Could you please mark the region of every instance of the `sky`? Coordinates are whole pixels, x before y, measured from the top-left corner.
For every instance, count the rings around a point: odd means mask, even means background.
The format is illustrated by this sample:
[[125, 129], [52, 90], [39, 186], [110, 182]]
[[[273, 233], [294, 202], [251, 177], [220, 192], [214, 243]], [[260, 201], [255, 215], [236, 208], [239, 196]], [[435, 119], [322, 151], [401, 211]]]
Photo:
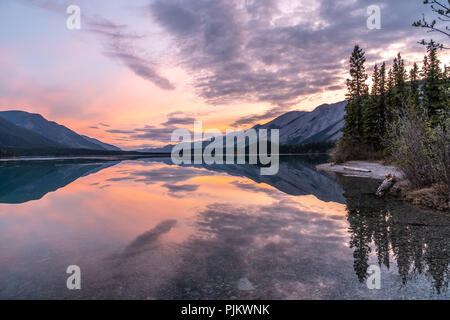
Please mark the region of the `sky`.
[[[428, 33], [424, 30], [410, 26], [423, 15], [430, 17], [430, 9], [420, 0], [316, 0], [24, 0], [0, 0], [0, 110], [21, 110], [41, 114], [80, 133], [114, 144], [126, 150], [164, 146], [169, 143], [172, 131], [177, 128], [192, 128], [194, 120], [203, 121], [203, 129], [247, 128], [293, 110], [312, 110], [319, 105], [345, 100], [345, 80], [348, 76], [348, 60], [354, 45], [358, 44], [366, 50], [367, 68], [370, 73], [376, 63], [391, 62], [400, 51], [408, 68], [415, 62], [421, 63], [426, 49], [417, 42], [424, 39], [444, 40], [436, 33]], [[71, 4], [81, 8], [81, 29], [67, 29], [66, 22], [70, 15], [66, 11]], [[381, 8], [381, 29], [369, 29], [367, 9], [372, 4]], [[441, 63], [450, 64], [450, 52], [442, 52]]]

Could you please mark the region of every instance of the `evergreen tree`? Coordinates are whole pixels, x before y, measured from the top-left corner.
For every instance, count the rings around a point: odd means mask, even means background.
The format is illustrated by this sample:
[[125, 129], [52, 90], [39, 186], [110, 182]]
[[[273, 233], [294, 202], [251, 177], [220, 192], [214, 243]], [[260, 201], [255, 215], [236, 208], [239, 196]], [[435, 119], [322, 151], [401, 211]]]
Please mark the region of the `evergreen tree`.
[[409, 100], [409, 104], [412, 110], [410, 111], [419, 112], [420, 112], [420, 89], [419, 84], [420, 86], [419, 75], [419, 69], [417, 63], [414, 63], [413, 67], [410, 71], [410, 75]]
[[440, 68], [440, 62], [437, 55], [438, 47], [432, 40], [431, 42], [427, 47], [427, 54], [424, 59], [424, 64], [422, 73], [423, 77], [423, 98], [424, 106], [431, 120], [434, 125], [441, 121], [445, 110], [449, 108], [448, 103], [448, 90], [444, 90], [447, 79], [444, 78], [445, 74]]
[[361, 144], [363, 139], [363, 114], [362, 110], [368, 95], [368, 88], [366, 84], [368, 76], [365, 70], [365, 61], [366, 63], [365, 52], [356, 44], [350, 58], [350, 73], [351, 79], [347, 79], [347, 87], [348, 89], [347, 98], [351, 101], [347, 104], [346, 111], [344, 133], [343, 142], [350, 145]]
[[392, 106], [394, 114], [399, 111], [403, 109], [407, 102], [408, 97], [407, 82], [406, 84], [407, 78], [407, 74], [405, 68], [404, 61], [402, 58], [400, 53], [398, 53], [398, 56], [394, 59], [394, 63], [392, 69], [393, 75], [393, 97]]
[[[386, 125], [386, 103], [387, 97], [386, 88], [387, 84], [386, 75], [386, 65], [384, 62], [381, 66], [375, 65], [373, 76], [373, 84], [371, 94], [364, 108], [364, 142], [369, 150], [377, 152], [384, 150], [384, 144], [388, 129]], [[393, 80], [392, 85], [393, 87]]]
[[375, 151], [379, 148], [380, 142], [380, 115], [379, 111], [380, 97], [380, 71], [377, 64], [374, 68], [373, 79], [373, 83], [372, 87], [371, 96], [367, 100], [365, 104], [363, 115], [363, 121], [364, 143], [370, 151]]
[[387, 127], [390, 123], [392, 123], [394, 119], [393, 113], [394, 114], [393, 110], [394, 110], [395, 99], [394, 98], [395, 94], [394, 89], [395, 88], [393, 70], [391, 67], [388, 72], [387, 82], [386, 97], [386, 103], [385, 118]]
[[387, 99], [386, 94], [387, 88], [386, 69], [386, 65], [384, 61], [380, 68], [379, 79], [379, 87], [378, 91], [380, 96], [379, 103], [380, 125], [381, 134], [384, 139], [385, 136], [387, 131], [386, 122], [386, 101]]

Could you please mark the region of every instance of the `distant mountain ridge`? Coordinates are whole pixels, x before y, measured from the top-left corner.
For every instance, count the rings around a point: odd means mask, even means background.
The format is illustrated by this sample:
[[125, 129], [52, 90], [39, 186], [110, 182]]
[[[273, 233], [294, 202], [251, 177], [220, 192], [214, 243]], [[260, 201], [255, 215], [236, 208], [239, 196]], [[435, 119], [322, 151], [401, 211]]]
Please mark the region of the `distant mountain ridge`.
[[31, 131], [20, 127], [0, 117], [0, 146], [8, 148], [18, 147], [19, 148], [24, 148], [45, 147], [63, 147], [57, 143]]
[[81, 135], [84, 139], [88, 140], [88, 141], [100, 146], [101, 147], [106, 150], [113, 151], [121, 151], [121, 149], [113, 145], [102, 142], [94, 138], [89, 137], [84, 135]]
[[[296, 146], [318, 142], [332, 142], [337, 140], [341, 137], [345, 122], [344, 118], [345, 114], [345, 107], [349, 101], [343, 101], [331, 104], [324, 104], [319, 106], [310, 112], [304, 111], [291, 111], [286, 113], [263, 125], [256, 125], [252, 128], [256, 130], [263, 129], [280, 129], [280, 145], [285, 146]], [[170, 153], [174, 145], [167, 145], [161, 148], [138, 150], [140, 152], [165, 152]], [[203, 141], [203, 148], [210, 142]]]
[[[77, 133], [64, 126], [46, 119], [42, 115], [15, 110], [13, 111], [0, 111], [0, 147], [7, 148], [61, 148], [112, 151], [122, 151], [117, 147]], [[280, 129], [280, 146], [297, 146], [317, 142], [331, 142], [341, 138], [344, 125], [345, 108], [348, 101], [342, 101], [337, 103], [321, 105], [310, 112], [302, 111], [294, 111], [288, 112], [263, 125], [255, 125], [253, 129]], [[140, 152], [159, 153], [170, 153], [174, 145], [167, 145], [161, 148], [137, 150]], [[202, 146], [206, 146], [210, 142], [204, 141]]]
[[316, 142], [322, 142], [335, 141], [341, 137], [344, 124], [345, 108], [348, 101], [337, 102], [339, 103], [321, 105], [310, 112], [296, 111], [289, 112], [263, 125], [258, 125], [253, 128], [258, 129], [280, 129], [280, 145], [292, 146]]
[[[45, 147], [58, 148], [83, 149], [95, 150], [120, 151], [117, 147], [110, 145], [89, 137], [80, 135], [66, 127], [52, 121], [49, 121], [39, 114], [30, 113], [22, 111], [15, 110], [13, 111], [0, 111], [0, 131], [2, 138], [0, 138], [0, 147], [35, 148], [41, 148]], [[15, 137], [13, 139], [4, 137]]]

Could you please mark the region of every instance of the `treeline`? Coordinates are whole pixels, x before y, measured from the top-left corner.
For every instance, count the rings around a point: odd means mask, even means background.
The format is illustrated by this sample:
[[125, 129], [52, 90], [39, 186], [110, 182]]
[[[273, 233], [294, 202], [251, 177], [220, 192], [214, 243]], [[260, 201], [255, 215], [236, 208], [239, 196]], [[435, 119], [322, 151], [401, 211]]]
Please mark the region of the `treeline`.
[[423, 62], [423, 66], [420, 70], [416, 62], [408, 72], [405, 68], [405, 62], [400, 53], [394, 60], [392, 67], [388, 69], [385, 62], [375, 65], [372, 77], [372, 86], [370, 92], [367, 84], [368, 76], [365, 65], [366, 59], [363, 49], [356, 45], [350, 57], [350, 77], [347, 81], [348, 92], [347, 97], [350, 101], [346, 108], [344, 134], [335, 153], [336, 160], [341, 161], [352, 159], [361, 159], [385, 156], [394, 151], [390, 149], [394, 133], [392, 129], [398, 122], [400, 117], [408, 113], [420, 116], [430, 129], [443, 124], [448, 117], [449, 105], [449, 68], [445, 67], [441, 69], [438, 57], [439, 46], [432, 42], [428, 46]]
[[146, 154], [132, 151], [115, 151], [103, 150], [83, 149], [61, 148], [48, 147], [34, 148], [7, 148], [3, 147], [0, 151], [0, 157], [13, 157], [36, 156], [108, 156], [131, 155], [144, 155]]
[[356, 45], [350, 57], [350, 77], [347, 81], [349, 103], [346, 108], [345, 124], [343, 135], [332, 155], [336, 163], [349, 160], [383, 158], [391, 159], [403, 171], [413, 187], [417, 189], [430, 187], [446, 197], [448, 202], [450, 186], [450, 91], [449, 67], [441, 68], [438, 54], [442, 47], [432, 41], [427, 46], [427, 51], [421, 69], [415, 62], [408, 72], [400, 52], [394, 60], [392, 66], [388, 70], [385, 62], [375, 65], [372, 77], [372, 86], [370, 92], [367, 83], [368, 77], [365, 66], [366, 60], [364, 50]]
[[5, 157], [13, 157], [17, 155], [14, 152], [6, 150], [4, 150], [0, 148], [0, 158]]

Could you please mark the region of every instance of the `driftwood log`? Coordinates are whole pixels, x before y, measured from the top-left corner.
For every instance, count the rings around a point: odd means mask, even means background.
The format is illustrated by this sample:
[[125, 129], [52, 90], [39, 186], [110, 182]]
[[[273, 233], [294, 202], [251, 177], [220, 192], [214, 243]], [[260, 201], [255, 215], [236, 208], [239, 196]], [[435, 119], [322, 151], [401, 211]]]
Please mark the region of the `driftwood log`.
[[396, 177], [391, 174], [387, 174], [386, 178], [382, 183], [377, 190], [376, 195], [378, 197], [382, 198], [385, 194], [387, 192], [393, 187], [397, 179], [396, 178]]
[[370, 173], [371, 171], [371, 170], [359, 168], [354, 167], [344, 166], [344, 170], [353, 171], [359, 172]]

